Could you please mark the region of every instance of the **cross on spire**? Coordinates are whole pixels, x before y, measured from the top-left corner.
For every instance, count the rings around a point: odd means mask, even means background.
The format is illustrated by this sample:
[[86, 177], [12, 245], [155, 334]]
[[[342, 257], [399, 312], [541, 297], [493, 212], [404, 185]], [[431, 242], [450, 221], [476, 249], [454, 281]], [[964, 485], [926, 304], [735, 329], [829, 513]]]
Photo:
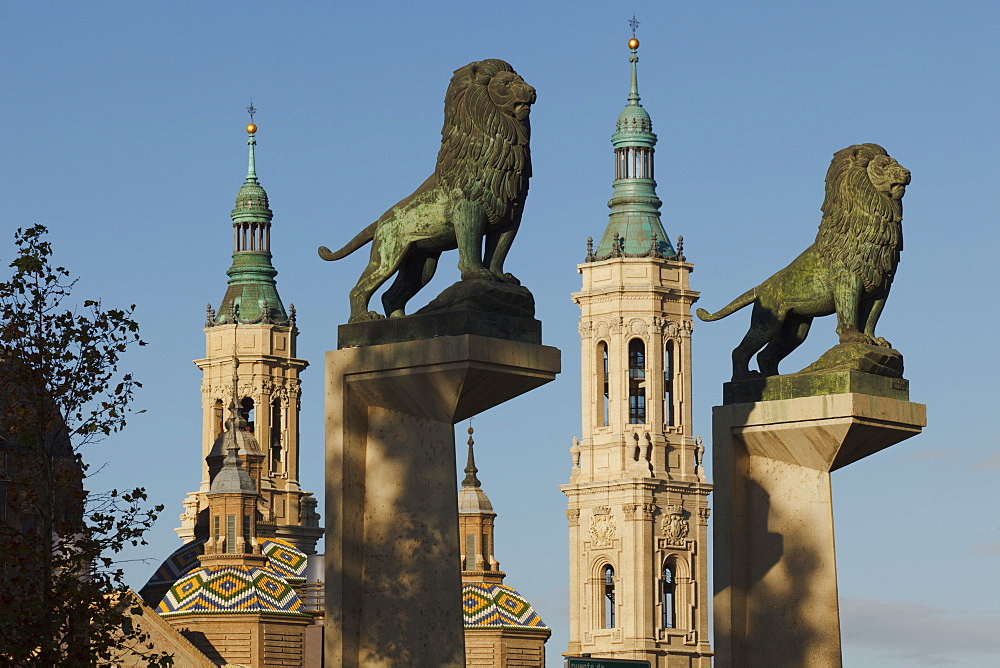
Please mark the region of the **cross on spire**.
[[633, 12], [633, 16], [628, 22], [631, 28], [633, 37], [634, 39], [636, 30], [640, 24], [637, 20], [635, 15]]
[[[255, 114], [258, 110], [254, 107], [253, 102], [251, 97], [250, 105], [246, 109], [249, 114], [250, 118], [250, 122], [253, 123], [253, 119]], [[634, 34], [634, 28], [633, 31]]]

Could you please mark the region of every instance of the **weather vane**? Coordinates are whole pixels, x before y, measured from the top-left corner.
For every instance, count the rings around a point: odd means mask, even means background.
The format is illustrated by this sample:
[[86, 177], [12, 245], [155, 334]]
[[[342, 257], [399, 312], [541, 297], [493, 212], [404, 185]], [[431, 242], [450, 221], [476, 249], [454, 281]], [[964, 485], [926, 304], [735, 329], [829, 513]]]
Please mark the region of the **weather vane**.
[[253, 122], [253, 118], [255, 113], [258, 111], [254, 106], [251, 97], [251, 101], [250, 104], [247, 108], [248, 113], [249, 113], [251, 125]]
[[631, 28], [633, 37], [634, 39], [636, 30], [640, 24], [637, 20], [635, 15], [633, 12], [633, 16], [628, 22]]

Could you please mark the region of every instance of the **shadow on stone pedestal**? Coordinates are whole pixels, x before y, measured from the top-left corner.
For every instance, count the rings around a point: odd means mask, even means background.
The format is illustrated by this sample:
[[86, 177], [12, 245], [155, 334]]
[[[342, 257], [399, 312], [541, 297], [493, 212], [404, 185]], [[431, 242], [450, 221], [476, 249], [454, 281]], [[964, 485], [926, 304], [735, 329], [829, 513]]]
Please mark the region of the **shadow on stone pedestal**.
[[[926, 423], [925, 406], [909, 402], [905, 388], [882, 382], [903, 380], [868, 375], [855, 371], [832, 371], [804, 380], [796, 375], [727, 385], [726, 398], [740, 397], [752, 382], [774, 399], [718, 406], [713, 409], [714, 519], [714, 565], [715, 665], [721, 668], [835, 667], [842, 666], [830, 473], [917, 434]], [[844, 388], [841, 393], [795, 396], [796, 390], [806, 392], [824, 387]], [[859, 389], [883, 389], [864, 394]]]
[[[326, 666], [331, 667], [425, 666], [460, 667], [465, 665], [457, 516], [457, 486], [453, 424], [553, 380], [560, 369], [559, 350], [522, 341], [465, 334], [342, 349], [326, 354], [326, 520]], [[397, 328], [413, 316], [361, 324]]]

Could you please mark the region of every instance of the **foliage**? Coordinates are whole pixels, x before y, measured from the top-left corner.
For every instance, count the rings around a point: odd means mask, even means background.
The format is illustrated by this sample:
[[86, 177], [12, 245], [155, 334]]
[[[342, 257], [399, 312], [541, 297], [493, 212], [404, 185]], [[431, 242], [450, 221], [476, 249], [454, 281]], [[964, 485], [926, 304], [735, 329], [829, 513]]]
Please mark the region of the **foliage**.
[[94, 494], [83, 490], [87, 469], [79, 448], [124, 428], [134, 390], [141, 385], [128, 374], [118, 373], [119, 358], [133, 345], [144, 345], [132, 316], [134, 309], [104, 309], [99, 301], [85, 300], [80, 310], [65, 306], [75, 284], [65, 268], [51, 265], [52, 248], [41, 225], [15, 233], [16, 252], [11, 279], [0, 284], [0, 545], [0, 664], [26, 666], [86, 666], [112, 661], [126, 653], [152, 666], [173, 665], [170, 656], [152, 652], [146, 636], [133, 621], [142, 611], [128, 593], [114, 555], [130, 545], [140, 545], [162, 507], [144, 508], [147, 499], [143, 488]]

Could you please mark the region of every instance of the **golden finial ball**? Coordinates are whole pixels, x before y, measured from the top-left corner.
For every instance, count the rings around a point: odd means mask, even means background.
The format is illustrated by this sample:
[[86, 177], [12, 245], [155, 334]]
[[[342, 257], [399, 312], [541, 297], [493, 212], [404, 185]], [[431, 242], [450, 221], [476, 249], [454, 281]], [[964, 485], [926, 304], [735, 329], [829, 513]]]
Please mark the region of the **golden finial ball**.
[[638, 48], [640, 44], [639, 40], [634, 37], [629, 40], [628, 45], [630, 49], [634, 50], [638, 49]]
[[257, 128], [256, 124], [251, 123], [246, 126], [246, 130], [249, 134], [253, 134], [256, 132]]

